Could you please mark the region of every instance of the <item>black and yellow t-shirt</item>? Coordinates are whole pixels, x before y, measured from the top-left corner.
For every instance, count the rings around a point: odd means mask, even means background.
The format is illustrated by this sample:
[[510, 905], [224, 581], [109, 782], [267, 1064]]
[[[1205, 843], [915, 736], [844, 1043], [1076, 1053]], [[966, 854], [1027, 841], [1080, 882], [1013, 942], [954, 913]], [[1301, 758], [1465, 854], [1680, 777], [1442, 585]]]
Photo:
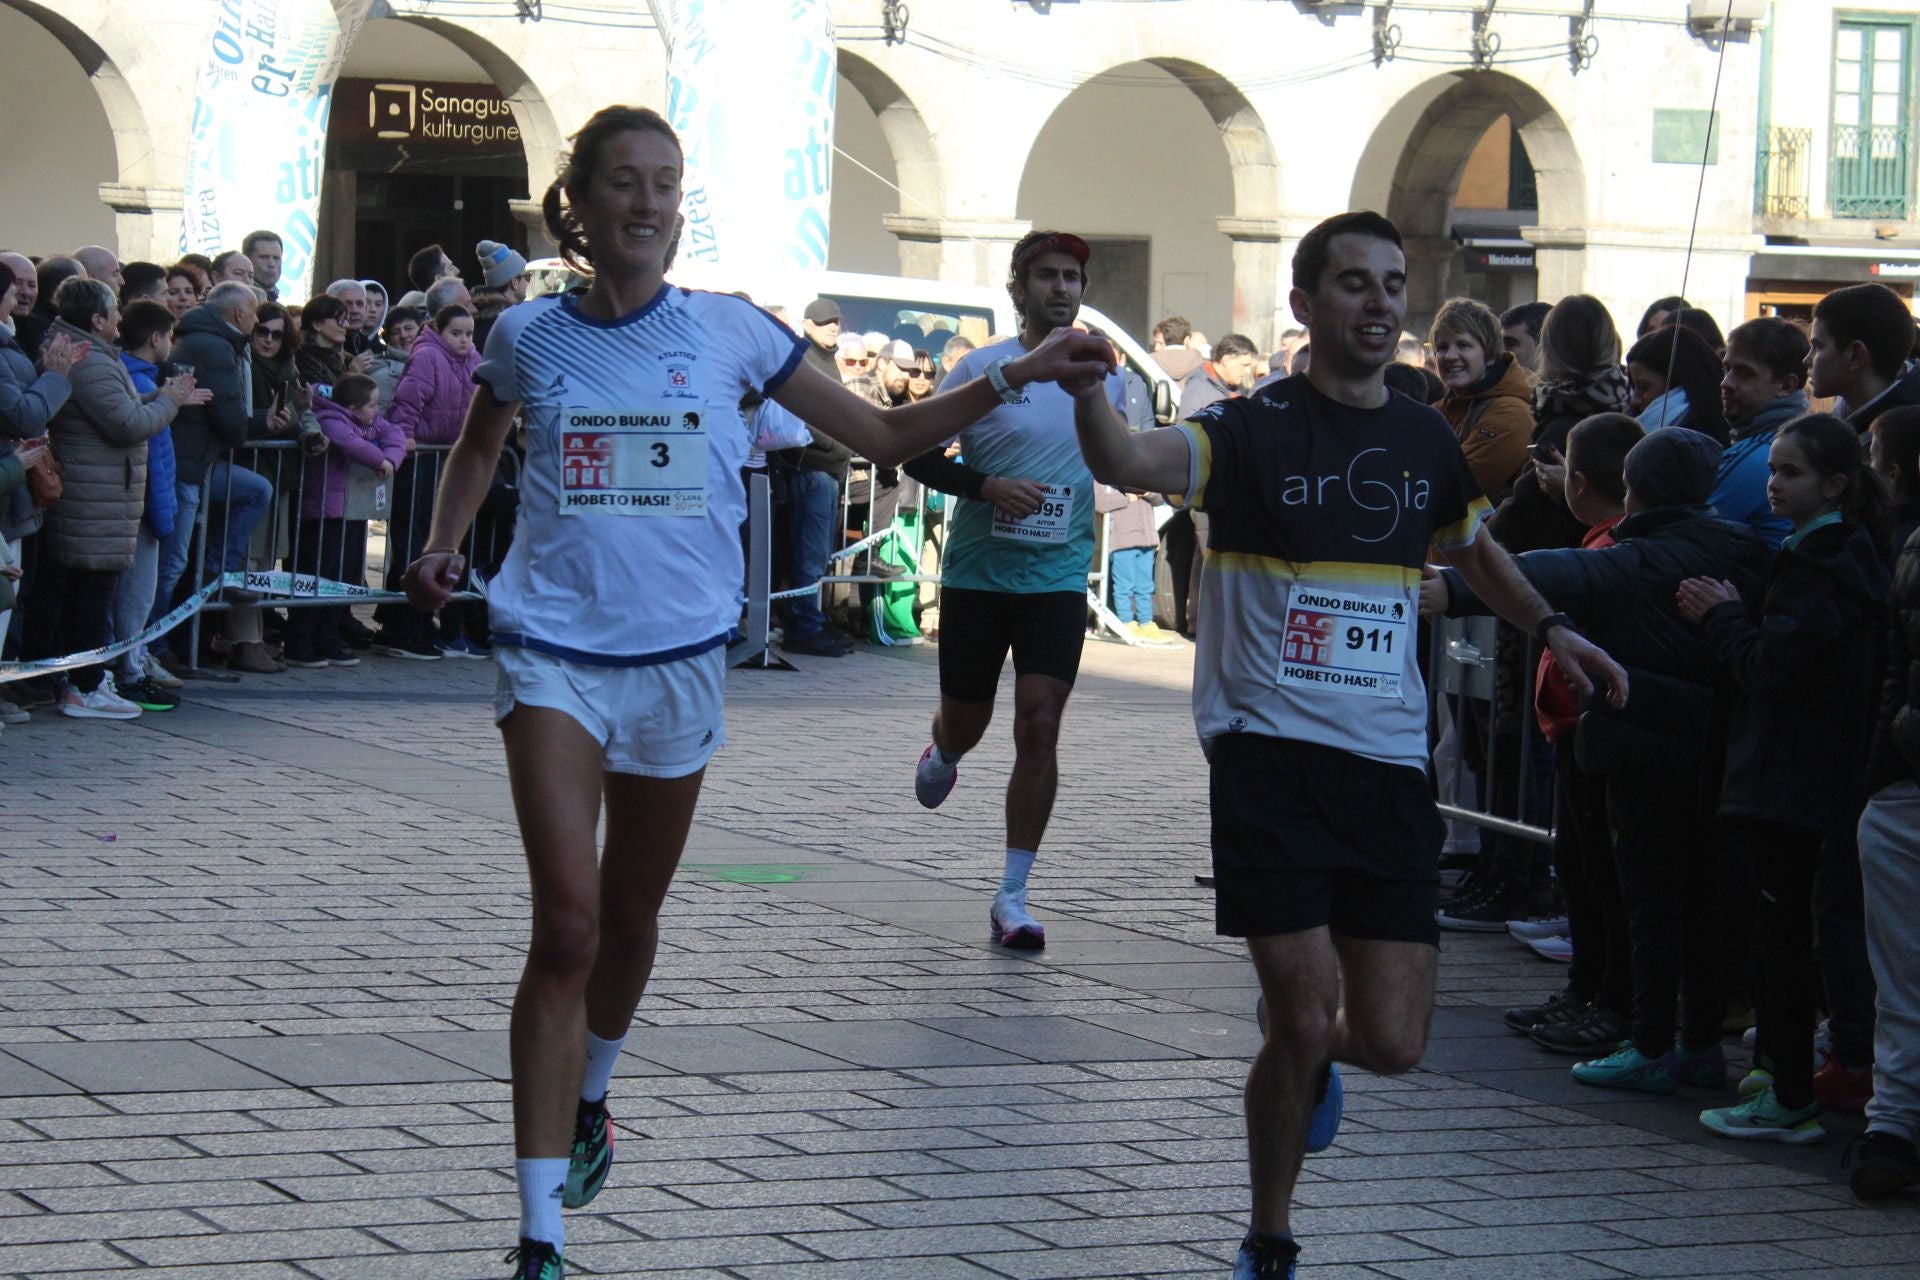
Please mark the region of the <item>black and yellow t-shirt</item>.
[[1211, 518], [1198, 628], [1193, 710], [1203, 749], [1224, 733], [1251, 733], [1323, 744], [1383, 762], [1426, 767], [1426, 697], [1414, 651], [1420, 570], [1430, 551], [1470, 544], [1490, 511], [1442, 415], [1395, 392], [1380, 409], [1359, 409], [1329, 399], [1298, 375], [1274, 383], [1255, 396], [1217, 403], [1180, 425], [1191, 445], [1192, 471], [1187, 500]]

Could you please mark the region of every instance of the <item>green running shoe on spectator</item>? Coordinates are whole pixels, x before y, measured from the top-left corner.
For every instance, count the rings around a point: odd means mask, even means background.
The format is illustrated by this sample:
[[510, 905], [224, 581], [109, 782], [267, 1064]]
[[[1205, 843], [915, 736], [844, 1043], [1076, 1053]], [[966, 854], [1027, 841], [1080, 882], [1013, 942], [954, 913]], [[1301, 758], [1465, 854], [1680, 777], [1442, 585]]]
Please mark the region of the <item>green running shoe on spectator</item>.
[[1658, 1058], [1648, 1058], [1630, 1041], [1623, 1041], [1615, 1052], [1603, 1058], [1575, 1064], [1572, 1069], [1573, 1078], [1578, 1082], [1594, 1086], [1670, 1096], [1677, 1091], [1678, 1084], [1675, 1073], [1675, 1054], [1670, 1051]]

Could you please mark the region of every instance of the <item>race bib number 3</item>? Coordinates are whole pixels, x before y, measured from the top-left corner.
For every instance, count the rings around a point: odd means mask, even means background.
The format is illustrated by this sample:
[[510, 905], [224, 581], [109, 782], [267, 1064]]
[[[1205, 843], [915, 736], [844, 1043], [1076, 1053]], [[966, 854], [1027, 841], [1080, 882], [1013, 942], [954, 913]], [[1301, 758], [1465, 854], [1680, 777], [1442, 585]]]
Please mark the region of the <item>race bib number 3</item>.
[[992, 536], [1039, 544], [1057, 544], [1067, 542], [1070, 536], [1070, 525], [1075, 495], [1071, 485], [1062, 486], [1042, 485], [1043, 499], [1039, 509], [1023, 519], [1016, 519], [997, 507], [992, 510]]
[[1402, 594], [1369, 594], [1294, 583], [1289, 591], [1277, 683], [1368, 697], [1400, 698], [1408, 646], [1413, 642], [1413, 609]]
[[565, 409], [561, 417], [560, 513], [582, 515], [698, 517], [706, 514], [709, 453], [707, 430], [701, 406], [625, 409]]

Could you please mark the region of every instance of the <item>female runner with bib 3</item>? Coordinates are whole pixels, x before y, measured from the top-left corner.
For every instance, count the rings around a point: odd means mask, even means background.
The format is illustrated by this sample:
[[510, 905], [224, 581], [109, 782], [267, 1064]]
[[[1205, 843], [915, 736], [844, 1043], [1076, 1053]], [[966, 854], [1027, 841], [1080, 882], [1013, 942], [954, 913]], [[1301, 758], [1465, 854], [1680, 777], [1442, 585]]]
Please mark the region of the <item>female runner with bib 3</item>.
[[[457, 546], [480, 506], [514, 417], [524, 419], [527, 459], [514, 545], [487, 593], [499, 676], [495, 705], [532, 884], [532, 938], [511, 1016], [513, 1109], [521, 1217], [514, 1280], [558, 1280], [563, 1274], [560, 1208], [587, 1204], [603, 1185], [612, 1154], [606, 1088], [655, 956], [658, 912], [685, 843], [708, 759], [723, 742], [724, 640], [738, 617], [745, 497], [739, 471], [751, 441], [737, 405], [748, 391], [764, 394], [880, 465], [896, 465], [946, 440], [1029, 382], [1104, 375], [1112, 355], [1101, 341], [1068, 330], [1000, 370], [999, 390], [984, 377], [950, 394], [882, 411], [803, 363], [804, 342], [749, 301], [665, 283], [680, 227], [682, 152], [673, 130], [655, 111], [618, 105], [599, 111], [573, 139], [574, 150], [543, 201], [546, 224], [571, 266], [592, 278], [586, 289], [522, 303], [503, 314], [488, 337], [474, 401], [446, 468], [425, 552], [406, 570], [407, 594], [423, 610], [444, 606], [466, 570]], [[596, 860], [595, 830], [603, 798], [607, 813], [604, 850]]]

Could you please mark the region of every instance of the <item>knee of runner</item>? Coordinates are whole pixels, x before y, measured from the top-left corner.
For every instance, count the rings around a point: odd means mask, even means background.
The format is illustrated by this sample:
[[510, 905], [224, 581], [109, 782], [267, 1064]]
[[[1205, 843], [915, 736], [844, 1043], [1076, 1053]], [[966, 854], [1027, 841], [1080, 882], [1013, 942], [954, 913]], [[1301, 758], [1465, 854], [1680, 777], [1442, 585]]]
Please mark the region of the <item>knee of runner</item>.
[[1425, 1032], [1416, 1028], [1404, 1031], [1395, 1031], [1367, 1042], [1363, 1045], [1365, 1060], [1361, 1065], [1378, 1074], [1392, 1075], [1401, 1074], [1414, 1070], [1419, 1064], [1424, 1053]]
[[591, 971], [599, 946], [600, 922], [592, 910], [576, 906], [558, 907], [548, 906], [535, 911], [527, 964], [555, 976], [578, 977], [582, 982]]
[[1325, 1057], [1331, 1040], [1332, 1018], [1324, 1009], [1317, 1006], [1301, 1008], [1277, 1017], [1269, 1007], [1266, 1040], [1287, 1055], [1317, 1063]]
[[1020, 755], [1051, 755], [1057, 745], [1061, 722], [1061, 712], [1053, 707], [1023, 711], [1017, 715], [1014, 728], [1016, 752]]

